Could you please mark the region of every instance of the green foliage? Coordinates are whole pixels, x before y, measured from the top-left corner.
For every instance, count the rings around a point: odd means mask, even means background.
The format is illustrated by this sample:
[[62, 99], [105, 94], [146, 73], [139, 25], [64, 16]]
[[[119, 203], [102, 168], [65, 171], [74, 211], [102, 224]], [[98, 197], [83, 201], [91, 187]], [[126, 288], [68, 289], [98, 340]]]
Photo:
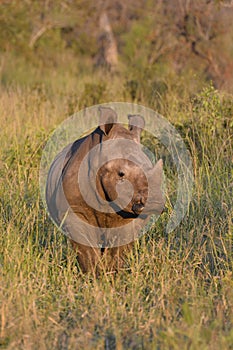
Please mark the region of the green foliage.
[[[133, 23], [130, 32], [126, 34], [123, 38], [124, 42], [124, 56], [127, 62], [127, 64], [137, 66], [145, 67], [147, 63], [147, 57], [150, 45], [150, 41], [148, 40], [151, 28], [151, 19], [150, 17], [139, 23], [137, 22]], [[143, 46], [141, 45], [143, 41]]]
[[81, 97], [81, 100], [84, 107], [90, 106], [98, 104], [105, 102], [106, 92], [106, 84], [104, 83], [86, 83], [84, 87], [84, 91]]
[[194, 118], [198, 118], [201, 125], [206, 127], [206, 132], [211, 133], [213, 137], [218, 130], [223, 128], [227, 129], [233, 127], [232, 119], [233, 111], [233, 104], [232, 99], [222, 99], [218, 92], [211, 83], [208, 87], [204, 88], [202, 92], [196, 96], [193, 100], [193, 108]]
[[[207, 2], [200, 0], [196, 2], [181, 3], [179, 8], [171, 2], [146, 1], [146, 2], [128, 0], [127, 6], [121, 6], [114, 0], [106, 8], [119, 51], [119, 64], [117, 71], [125, 75], [130, 86], [132, 80], [137, 84], [136, 93], [131, 91], [136, 88], [128, 86], [126, 93], [132, 98], [139, 101], [149, 94], [152, 89], [156, 90], [158, 86], [165, 83], [170, 74], [174, 74], [177, 80], [184, 77], [189, 85], [190, 72], [196, 73], [203, 82], [213, 80], [216, 87], [232, 92], [232, 36], [233, 32], [232, 9], [224, 6], [223, 2]], [[23, 1], [2, 1], [0, 15], [0, 53], [0, 67], [1, 81], [6, 85], [16, 81], [19, 85], [31, 84], [35, 78], [27, 74], [28, 69], [38, 79], [44, 80], [53, 68], [53, 75], [66, 71], [72, 72], [74, 77], [79, 78], [80, 71], [84, 69], [91, 75], [102, 49], [100, 41], [101, 31], [99, 23], [102, 7], [98, 1], [96, 6], [92, 1], [77, 0], [73, 1], [51, 1], [39, 3], [31, 0]], [[209, 16], [210, 20], [208, 26], [205, 19]], [[222, 55], [217, 55], [220, 50]]]
[[1, 4], [0, 18], [0, 30], [1, 34], [0, 39], [0, 51], [6, 51], [10, 50], [14, 47], [18, 51], [24, 51], [26, 44], [27, 40], [29, 40], [30, 26], [30, 21], [29, 16], [25, 15], [28, 13], [29, 9], [27, 2], [23, 1], [19, 3], [16, 1], [10, 1]]

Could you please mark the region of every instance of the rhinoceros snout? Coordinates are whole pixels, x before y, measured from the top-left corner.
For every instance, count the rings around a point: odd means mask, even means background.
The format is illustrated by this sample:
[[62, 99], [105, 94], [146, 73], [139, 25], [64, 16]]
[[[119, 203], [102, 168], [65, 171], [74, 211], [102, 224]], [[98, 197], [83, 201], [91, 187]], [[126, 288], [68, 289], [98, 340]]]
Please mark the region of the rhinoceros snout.
[[132, 209], [135, 214], [138, 215], [143, 211], [144, 207], [144, 205], [142, 204], [133, 204], [133, 205]]
[[137, 215], [139, 215], [143, 210], [145, 206], [145, 201], [143, 197], [138, 197], [140, 198], [136, 198], [132, 207], [133, 212]]

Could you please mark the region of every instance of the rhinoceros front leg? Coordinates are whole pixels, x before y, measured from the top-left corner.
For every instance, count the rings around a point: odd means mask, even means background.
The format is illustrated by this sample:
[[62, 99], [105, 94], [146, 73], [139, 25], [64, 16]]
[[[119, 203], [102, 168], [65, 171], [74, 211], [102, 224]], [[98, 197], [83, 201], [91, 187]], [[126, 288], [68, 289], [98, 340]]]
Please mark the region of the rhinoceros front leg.
[[125, 264], [127, 260], [127, 257], [132, 249], [133, 243], [131, 243], [123, 246], [111, 248], [107, 248], [105, 253], [106, 255], [106, 259], [108, 263], [107, 270], [111, 272], [116, 272], [125, 267]]
[[77, 243], [72, 240], [71, 239], [71, 243], [75, 251], [77, 251], [77, 260], [81, 269], [84, 273], [93, 272], [91, 273], [96, 273], [97, 266], [101, 258], [101, 253], [100, 249], [87, 246]]

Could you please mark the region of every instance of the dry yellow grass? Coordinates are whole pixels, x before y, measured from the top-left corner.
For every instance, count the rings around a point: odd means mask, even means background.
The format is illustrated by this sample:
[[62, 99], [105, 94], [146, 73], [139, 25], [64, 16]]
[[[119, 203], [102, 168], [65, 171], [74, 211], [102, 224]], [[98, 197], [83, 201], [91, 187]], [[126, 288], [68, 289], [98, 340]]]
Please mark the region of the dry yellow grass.
[[[232, 248], [233, 244], [232, 215], [233, 182], [232, 177], [232, 109], [221, 99], [216, 91], [206, 90], [193, 101], [185, 97], [179, 98], [179, 92], [174, 90], [164, 97], [162, 108], [171, 122], [179, 122], [180, 130], [192, 154], [195, 178], [195, 186], [189, 214], [177, 229], [169, 235], [165, 235], [163, 229], [168, 217], [169, 211], [163, 214], [156, 225], [140, 241], [135, 243], [134, 251], [129, 258], [127, 268], [114, 277], [105, 273], [98, 279], [81, 274], [69, 243], [49, 220], [39, 198], [38, 175], [41, 152], [49, 134], [71, 111], [82, 107], [82, 99], [75, 105], [75, 98], [71, 101], [72, 84], [61, 93], [54, 88], [49, 92], [43, 87], [33, 89], [13, 87], [1, 90], [0, 101], [0, 122], [1, 126], [0, 201], [0, 349], [9, 349], [158, 349], [231, 349], [233, 345], [233, 301]], [[112, 99], [119, 100], [124, 98], [120, 88], [120, 80], [116, 77], [105, 96], [106, 101]], [[169, 197], [172, 203], [175, 193], [175, 177], [171, 174], [169, 182]], [[75, 93], [82, 96], [82, 85], [80, 81]]]

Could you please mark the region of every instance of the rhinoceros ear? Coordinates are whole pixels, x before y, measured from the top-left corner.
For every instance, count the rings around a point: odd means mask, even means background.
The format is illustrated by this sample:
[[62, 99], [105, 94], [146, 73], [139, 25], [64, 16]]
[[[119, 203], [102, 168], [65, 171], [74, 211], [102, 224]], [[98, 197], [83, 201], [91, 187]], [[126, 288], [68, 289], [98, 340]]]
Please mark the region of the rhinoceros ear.
[[134, 140], [139, 143], [140, 143], [140, 137], [142, 129], [145, 127], [145, 122], [143, 117], [139, 115], [128, 115], [129, 125], [128, 124], [129, 129], [133, 135]]
[[100, 121], [99, 126], [100, 128], [104, 133], [106, 135], [109, 133], [115, 122], [116, 124], [117, 120], [117, 116], [116, 112], [112, 109], [108, 107], [99, 107], [100, 115]]

